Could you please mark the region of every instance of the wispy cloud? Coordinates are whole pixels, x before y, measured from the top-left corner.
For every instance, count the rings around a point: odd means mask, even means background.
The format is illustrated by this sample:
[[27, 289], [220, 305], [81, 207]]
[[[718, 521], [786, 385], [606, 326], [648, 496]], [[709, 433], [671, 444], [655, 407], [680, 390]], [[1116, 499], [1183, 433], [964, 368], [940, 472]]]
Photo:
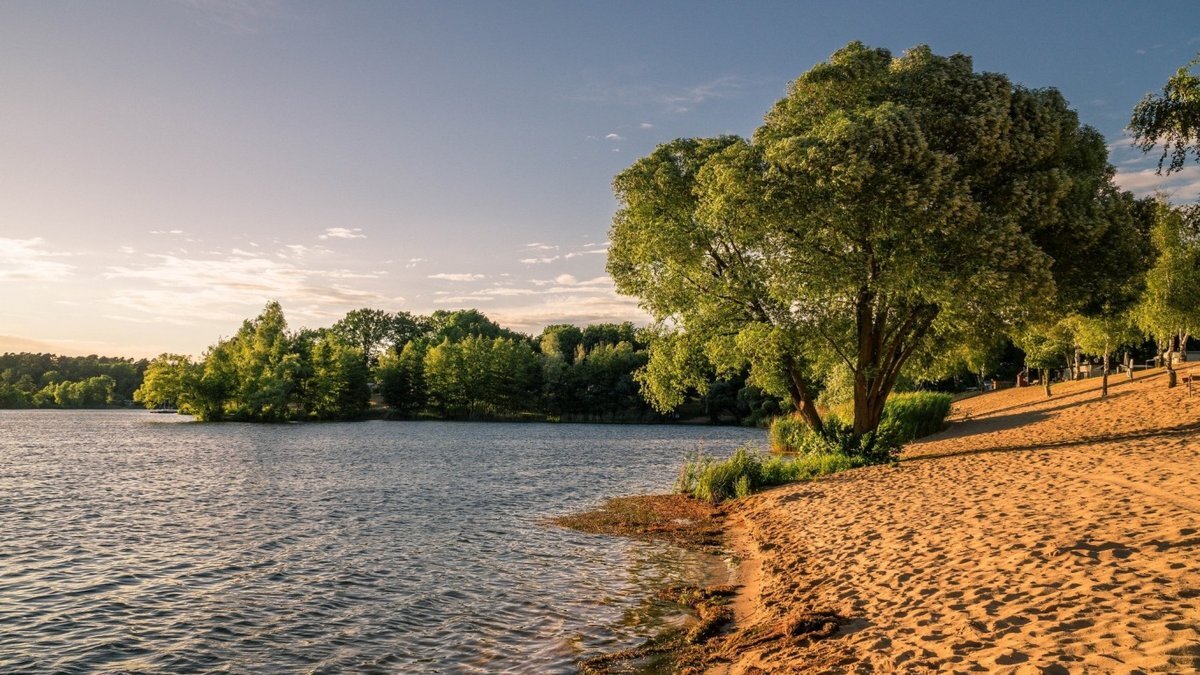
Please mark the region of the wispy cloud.
[[605, 136], [605, 140], [615, 141], [619, 141], [623, 140], [623, 137], [616, 133], [610, 133]]
[[324, 232], [317, 237], [322, 240], [333, 239], [362, 239], [366, 237], [361, 228], [353, 228], [335, 227], [325, 229]]
[[[634, 106], [653, 105], [665, 107], [675, 112], [686, 112], [693, 106], [715, 99], [731, 98], [738, 96], [755, 83], [744, 77], [733, 75], [727, 75], [693, 85], [679, 86], [655, 84], [644, 84], [605, 86], [597, 86], [574, 97], [581, 101], [611, 103]], [[643, 123], [642, 128], [650, 128], [647, 123]]]
[[639, 126], [639, 128], [644, 129], [650, 129], [654, 128], [654, 124], [647, 122], [642, 122]]
[[183, 235], [185, 231], [178, 229], [172, 229], [170, 230], [150, 230], [148, 234], [155, 235]]
[[[548, 264], [560, 259], [564, 256], [554, 255], [555, 256], [543, 257], [529, 257], [520, 259], [520, 263], [529, 265], [536, 264]], [[569, 253], [567, 257], [572, 257]]]
[[1153, 167], [1137, 170], [1119, 169], [1114, 181], [1122, 188], [1128, 190], [1139, 196], [1146, 196], [1162, 191], [1173, 201], [1177, 203], [1191, 202], [1200, 199], [1200, 166], [1190, 165], [1169, 175], [1159, 175]]
[[465, 273], [437, 273], [439, 274], [428, 275], [428, 278], [433, 279], [460, 282], [467, 282], [481, 280], [487, 277], [483, 274]]
[[28, 281], [49, 282], [61, 280], [73, 274], [74, 266], [57, 259], [70, 254], [48, 251], [44, 249], [45, 241], [39, 237], [29, 239], [0, 238], [0, 281]]
[[258, 32], [267, 21], [287, 15], [280, 0], [178, 0], [181, 4], [190, 9], [200, 18], [229, 32], [243, 34], [253, 34]]
[[175, 323], [191, 323], [197, 320], [234, 321], [254, 311], [271, 298], [280, 300], [292, 315], [321, 319], [338, 315], [354, 307], [372, 304], [390, 307], [397, 298], [351, 286], [346, 282], [374, 279], [379, 275], [335, 268], [331, 269], [304, 267], [292, 260], [247, 256], [242, 252], [224, 257], [188, 257], [170, 254], [149, 254], [141, 264], [108, 267], [103, 275], [107, 280], [136, 282], [129, 287], [116, 289], [108, 299], [110, 303], [136, 314], [113, 314], [123, 321], [138, 321], [146, 317], [161, 317]]
[[414, 257], [408, 259], [404, 266], [408, 269], [413, 268], [423, 263], [428, 262], [428, 259], [420, 257]]
[[1140, 196], [1146, 196], [1159, 192], [1165, 193], [1173, 202], [1180, 203], [1195, 201], [1200, 198], [1200, 164], [1189, 163], [1180, 170], [1167, 175], [1158, 173], [1158, 160], [1162, 151], [1156, 148], [1146, 153], [1133, 146], [1132, 139], [1128, 136], [1121, 136], [1108, 142], [1107, 147], [1111, 161], [1117, 168], [1115, 183], [1122, 188]]

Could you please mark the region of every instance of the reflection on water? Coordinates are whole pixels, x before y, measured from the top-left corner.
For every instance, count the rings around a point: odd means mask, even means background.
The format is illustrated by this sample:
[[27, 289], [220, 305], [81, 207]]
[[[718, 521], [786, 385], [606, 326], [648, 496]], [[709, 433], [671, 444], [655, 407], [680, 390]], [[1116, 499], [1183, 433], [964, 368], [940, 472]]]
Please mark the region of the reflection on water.
[[662, 584], [687, 582], [711, 567], [711, 561], [663, 545], [583, 534], [542, 524], [545, 518], [591, 506], [606, 496], [667, 490], [683, 454], [698, 447], [720, 452], [747, 440], [763, 440], [761, 431], [730, 428], [467, 424], [383, 422], [265, 426], [193, 424], [180, 417], [137, 412], [0, 411], [0, 670], [37, 671], [421, 671], [572, 671], [579, 655], [635, 644], [651, 633], [665, 608], [644, 598]]

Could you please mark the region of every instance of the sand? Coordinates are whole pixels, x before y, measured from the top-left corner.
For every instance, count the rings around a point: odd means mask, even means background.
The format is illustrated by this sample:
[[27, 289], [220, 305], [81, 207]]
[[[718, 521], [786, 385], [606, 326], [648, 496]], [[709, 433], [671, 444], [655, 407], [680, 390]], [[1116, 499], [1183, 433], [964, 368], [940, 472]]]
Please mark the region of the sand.
[[[741, 592], [734, 604], [738, 627], [722, 651], [731, 662], [714, 670], [727, 673], [780, 672], [1195, 672], [1200, 670], [1200, 385], [1189, 399], [1183, 386], [1167, 390], [1165, 370], [1157, 369], [1128, 382], [1124, 375], [1112, 376], [1109, 399], [1099, 399], [1099, 378], [1057, 385], [1049, 400], [1039, 387], [1002, 390], [955, 403], [950, 429], [907, 447], [899, 467], [874, 467], [769, 491], [739, 502], [728, 519], [736, 548], [744, 558]], [[795, 636], [796, 617], [813, 612], [835, 613], [843, 620], [830, 637]], [[1180, 374], [1200, 373], [1200, 364], [1183, 364]]]

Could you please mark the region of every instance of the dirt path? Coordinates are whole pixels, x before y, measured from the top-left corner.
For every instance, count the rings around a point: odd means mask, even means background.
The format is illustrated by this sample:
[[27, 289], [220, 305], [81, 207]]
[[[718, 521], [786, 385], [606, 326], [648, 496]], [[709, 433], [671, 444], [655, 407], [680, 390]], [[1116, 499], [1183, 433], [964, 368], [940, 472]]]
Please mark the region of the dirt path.
[[1050, 400], [1037, 388], [1003, 390], [956, 403], [952, 428], [909, 448], [899, 468], [877, 467], [774, 490], [747, 500], [734, 511], [742, 554], [750, 556], [751, 582], [738, 608], [742, 638], [808, 610], [834, 611], [848, 621], [828, 639], [779, 638], [742, 649], [724, 672], [996, 672], [1194, 672], [1200, 669], [1200, 388], [1188, 399], [1182, 386], [1168, 391], [1162, 370], [1142, 374], [1133, 382], [1115, 376], [1108, 400], [1099, 400], [1099, 379], [1059, 385]]

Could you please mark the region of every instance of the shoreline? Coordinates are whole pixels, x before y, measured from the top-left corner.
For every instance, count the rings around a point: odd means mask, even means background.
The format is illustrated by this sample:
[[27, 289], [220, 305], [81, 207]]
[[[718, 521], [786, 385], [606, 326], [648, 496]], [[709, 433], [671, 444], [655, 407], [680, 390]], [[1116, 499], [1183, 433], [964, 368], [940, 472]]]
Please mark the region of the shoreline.
[[[778, 487], [730, 504], [723, 527], [729, 546], [740, 559], [738, 589], [731, 601], [735, 621], [707, 672], [728, 675], [758, 672], [841, 672], [966, 670], [975, 663], [992, 672], [1066, 672], [1141, 668], [1180, 672], [1200, 667], [1200, 491], [1194, 468], [1200, 465], [1200, 395], [1187, 396], [1185, 386], [1168, 389], [1163, 368], [1138, 374], [1134, 380], [1110, 377], [1110, 397], [1100, 400], [1098, 378], [1058, 384], [1048, 400], [1040, 388], [1007, 389], [956, 402], [951, 428], [907, 446], [899, 467], [868, 467], [808, 482]], [[794, 629], [810, 616], [841, 618], [829, 636]], [[1178, 370], [1200, 374], [1199, 366], [1185, 363]]]

